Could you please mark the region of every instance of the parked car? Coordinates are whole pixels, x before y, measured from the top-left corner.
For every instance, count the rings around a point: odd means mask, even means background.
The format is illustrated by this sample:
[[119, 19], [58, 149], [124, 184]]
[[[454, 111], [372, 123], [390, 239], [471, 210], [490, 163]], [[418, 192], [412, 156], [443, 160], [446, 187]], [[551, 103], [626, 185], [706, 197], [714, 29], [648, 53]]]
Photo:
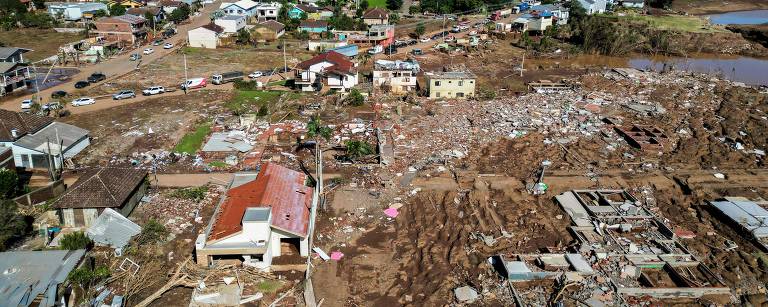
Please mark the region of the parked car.
[[160, 94], [165, 92], [165, 91], [164, 87], [160, 86], [153, 86], [147, 88], [142, 91], [142, 94], [146, 96]]
[[67, 92], [60, 90], [58, 90], [51, 93], [51, 98], [61, 98], [67, 96], [68, 94]]
[[165, 43], [163, 46], [164, 49], [170, 49], [174, 47], [175, 46], [171, 43]]
[[156, 39], [156, 40], [152, 42], [153, 47], [154, 46], [158, 46], [162, 44], [163, 40], [164, 39]]
[[260, 71], [256, 71], [252, 73], [247, 76], [252, 79], [258, 78], [264, 76], [264, 73]]
[[418, 40], [414, 39], [408, 39], [406, 43], [408, 44], [406, 45], [414, 45], [418, 43]]
[[74, 106], [80, 106], [93, 104], [95, 103], [95, 99], [88, 97], [82, 97], [74, 100], [73, 100], [71, 104]]
[[381, 45], [377, 45], [367, 51], [368, 54], [373, 55], [383, 52], [383, 48]]
[[444, 42], [448, 43], [453, 42], [455, 38], [452, 36], [447, 36], [444, 40]]
[[205, 87], [207, 86], [207, 79], [205, 78], [193, 78], [187, 80], [180, 85], [181, 90], [182, 89], [193, 89]]
[[143, 50], [143, 54], [148, 55], [153, 53], [155, 51], [151, 48], [147, 48]]
[[142, 58], [140, 54], [136, 53], [134, 53], [130, 55], [129, 59], [130, 61], [134, 61], [138, 60]]
[[79, 81], [75, 83], [74, 87], [78, 89], [84, 88], [90, 85], [90, 82], [86, 81]]
[[455, 33], [457, 33], [461, 31], [461, 28], [458, 26], [453, 26], [451, 30], [450, 31], [450, 32]]
[[397, 48], [393, 47], [387, 47], [389, 48], [384, 48], [384, 54], [387, 55], [393, 55], [398, 53], [398, 52]]
[[21, 109], [23, 110], [27, 110], [32, 108], [33, 103], [31, 99], [26, 99], [21, 102]]
[[416, 48], [411, 51], [411, 53], [414, 55], [422, 55], [424, 54], [422, 50], [417, 48]]
[[88, 77], [88, 82], [91, 83], [96, 83], [102, 81], [106, 79], [106, 75], [102, 73], [93, 73], [92, 75]]
[[119, 92], [112, 95], [113, 100], [119, 100], [124, 99], [135, 98], [136, 96], [134, 91], [130, 90], [123, 90]]
[[478, 34], [477, 31], [473, 31], [475, 30], [469, 32], [470, 37], [471, 36], [477, 35]]
[[429, 37], [424, 37], [419, 40], [423, 43], [429, 42], [432, 39]]

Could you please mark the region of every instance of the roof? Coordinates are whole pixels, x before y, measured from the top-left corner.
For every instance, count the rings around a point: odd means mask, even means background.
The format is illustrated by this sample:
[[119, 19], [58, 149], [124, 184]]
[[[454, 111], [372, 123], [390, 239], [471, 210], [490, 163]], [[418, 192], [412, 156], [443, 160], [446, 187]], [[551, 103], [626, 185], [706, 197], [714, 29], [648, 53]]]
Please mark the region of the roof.
[[269, 20], [258, 24], [262, 26], [270, 29], [277, 33], [282, 31], [285, 29], [285, 25], [279, 22], [273, 20]]
[[161, 0], [159, 3], [160, 6], [167, 7], [180, 7], [184, 5], [189, 5], [186, 3], [181, 1], [171, 0]]
[[88, 136], [89, 131], [72, 125], [57, 122], [53, 122], [37, 132], [30, 133], [18, 139], [14, 144], [22, 147], [40, 152], [48, 152], [55, 155], [59, 153], [59, 142], [61, 142], [64, 152], [70, 147]]
[[[0, 141], [11, 142], [29, 133], [34, 133], [44, 128], [53, 122], [53, 118], [28, 114], [1, 109], [0, 110]], [[17, 130], [17, 137], [13, 137], [12, 130]]]
[[92, 222], [91, 226], [87, 229], [86, 234], [92, 240], [99, 245], [107, 246], [118, 249], [125, 247], [133, 236], [138, 235], [141, 231], [141, 227], [116, 211], [106, 207], [99, 217]]
[[97, 20], [98, 23], [122, 23], [137, 24], [141, 23], [146, 22], [146, 20], [143, 16], [139, 16], [131, 15], [125, 14], [127, 15], [123, 15], [111, 17], [105, 17]]
[[222, 33], [224, 30], [224, 28], [218, 25], [211, 23], [209, 23], [198, 28], [202, 28], [218, 33]]
[[314, 20], [305, 20], [301, 21], [300, 26], [302, 28], [323, 28], [328, 26], [328, 24], [326, 21]]
[[313, 13], [318, 11], [317, 7], [307, 5], [303, 4], [298, 4], [294, 6], [294, 7], [306, 13]]
[[453, 71], [451, 72], [440, 72], [432, 73], [432, 77], [431, 75], [430, 78], [443, 79], [474, 79], [475, 75], [472, 73], [468, 71]]
[[245, 16], [237, 15], [227, 15], [217, 18], [217, 20], [238, 20], [245, 19]]
[[212, 133], [209, 139], [203, 147], [202, 152], [233, 152], [237, 151], [242, 152], [247, 152], [254, 148], [250, 143], [245, 140], [245, 133], [233, 131], [231, 132], [220, 132]]
[[309, 69], [313, 65], [324, 62], [335, 64], [331, 66], [324, 69], [327, 71], [333, 71], [346, 73], [350, 73], [354, 72], [354, 63], [345, 56], [335, 51], [328, 51], [298, 64], [297, 67], [301, 69]]
[[53, 203], [53, 207], [58, 208], [119, 208], [131, 197], [134, 191], [144, 180], [147, 174], [147, 170], [128, 168], [104, 167], [91, 169], [84, 174], [62, 195]]
[[140, 7], [138, 8], [130, 8], [126, 10], [126, 14], [130, 15], [139, 16], [144, 16], [146, 12], [150, 12], [150, 14], [155, 15], [163, 11], [160, 7]]
[[243, 216], [242, 222], [264, 222], [268, 221], [270, 216], [271, 210], [270, 208], [256, 208], [250, 207], [252, 208], [247, 208]]
[[246, 10], [256, 7], [259, 3], [249, 0], [240, 0], [240, 1], [233, 3], [223, 3], [220, 5], [220, 9], [226, 8], [227, 7], [231, 5], [235, 5]]
[[764, 237], [768, 237], [768, 210], [764, 209], [754, 202], [742, 197], [727, 197], [720, 200], [710, 201], [710, 204], [723, 214], [749, 231], [754, 236], [758, 238]]
[[271, 208], [271, 227], [302, 237], [306, 237], [308, 232], [310, 210], [312, 199], [313, 189], [305, 185], [306, 175], [279, 165], [271, 163], [266, 163], [261, 166], [260, 172], [255, 180], [230, 189], [226, 194], [226, 198], [223, 202], [208, 235], [209, 240], [214, 241], [223, 239], [242, 231], [242, 220], [248, 208]]
[[30, 306], [38, 296], [42, 296], [42, 300], [36, 305], [43, 306], [54, 306], [56, 302], [56, 297], [58, 285], [64, 282], [69, 274], [78, 264], [85, 254], [85, 250], [76, 250], [72, 251], [62, 250], [50, 250], [46, 251], [17, 251], [0, 253], [0, 273], [0, 298], [0, 307]]
[[1, 62], [0, 60], [0, 73], [5, 73], [17, 69], [16, 67], [20, 65], [20, 63], [6, 62]]
[[368, 10], [363, 14], [362, 18], [365, 19], [384, 19], [388, 18], [389, 12], [385, 9], [377, 7], [378, 8], [373, 8]]
[[25, 53], [31, 51], [30, 49], [13, 47], [0, 47], [0, 60], [2, 60], [6, 59], [10, 57], [18, 52]]

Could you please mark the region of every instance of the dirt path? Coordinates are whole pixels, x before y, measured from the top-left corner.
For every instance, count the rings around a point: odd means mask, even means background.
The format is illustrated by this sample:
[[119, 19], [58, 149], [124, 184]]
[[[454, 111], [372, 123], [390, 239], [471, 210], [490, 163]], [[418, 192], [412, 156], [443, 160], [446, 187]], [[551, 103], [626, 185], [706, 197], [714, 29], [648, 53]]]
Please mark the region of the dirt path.
[[210, 183], [222, 185], [228, 185], [233, 178], [233, 174], [229, 173], [195, 173], [193, 174], [157, 174], [155, 179], [154, 175], [150, 174], [150, 179], [152, 180], [152, 184], [159, 187], [170, 188], [190, 187], [197, 186], [202, 186]]

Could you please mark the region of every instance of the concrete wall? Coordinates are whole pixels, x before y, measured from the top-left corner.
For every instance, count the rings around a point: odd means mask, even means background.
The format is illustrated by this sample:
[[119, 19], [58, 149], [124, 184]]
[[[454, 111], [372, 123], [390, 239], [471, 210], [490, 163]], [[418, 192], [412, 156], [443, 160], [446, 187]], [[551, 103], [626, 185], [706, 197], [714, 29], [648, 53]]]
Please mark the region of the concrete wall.
[[202, 28], [199, 28], [188, 31], [188, 39], [190, 47], [206, 48], [211, 49], [216, 49], [218, 42], [218, 36], [215, 32]]
[[467, 98], [474, 97], [475, 91], [475, 79], [469, 79], [464, 80], [454, 79], [444, 79], [434, 78], [428, 80], [429, 84], [429, 98], [435, 99], [439, 99], [443, 98], [447, 99], [460, 98]]

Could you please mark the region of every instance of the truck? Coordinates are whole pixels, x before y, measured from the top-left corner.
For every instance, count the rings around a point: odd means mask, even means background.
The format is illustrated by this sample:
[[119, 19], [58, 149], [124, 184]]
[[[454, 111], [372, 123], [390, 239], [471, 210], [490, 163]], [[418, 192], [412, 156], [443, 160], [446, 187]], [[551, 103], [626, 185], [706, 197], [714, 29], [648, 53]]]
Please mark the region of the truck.
[[514, 8], [514, 12], [517, 13], [525, 12], [531, 8], [531, 4], [526, 2], [522, 2], [524, 3], [517, 4]]
[[211, 79], [212, 83], [218, 85], [230, 82], [233, 82], [237, 80], [243, 80], [244, 78], [244, 73], [241, 71], [233, 71], [231, 72], [227, 72], [219, 74], [215, 74], [211, 76]]
[[498, 10], [493, 13], [490, 18], [492, 21], [496, 21], [509, 16], [512, 14], [512, 9], [507, 8], [509, 9], [504, 9]]
[[378, 54], [383, 52], [383, 48], [381, 45], [377, 45], [367, 51], [369, 53], [367, 54], [375, 55], [373, 54]]
[[183, 89], [192, 89], [206, 87], [207, 83], [207, 79], [205, 78], [193, 78], [185, 81], [185, 82], [181, 84], [180, 88]]

